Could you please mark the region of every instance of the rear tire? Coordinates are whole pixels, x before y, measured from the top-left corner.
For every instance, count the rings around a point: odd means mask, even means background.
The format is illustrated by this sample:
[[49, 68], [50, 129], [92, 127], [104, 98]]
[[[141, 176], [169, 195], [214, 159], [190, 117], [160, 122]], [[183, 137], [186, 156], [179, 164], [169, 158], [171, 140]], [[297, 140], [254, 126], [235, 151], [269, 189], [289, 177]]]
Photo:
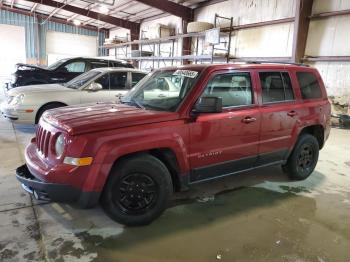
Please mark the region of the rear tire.
[[170, 173], [164, 164], [158, 159], [150, 155], [144, 154], [124, 159], [112, 168], [109, 178], [105, 186], [101, 201], [105, 211], [111, 218], [119, 223], [129, 226], [135, 226], [146, 225], [150, 223], [155, 219], [160, 216], [167, 206], [170, 198], [173, 192], [173, 187]]
[[318, 160], [319, 152], [319, 145], [317, 139], [313, 136], [309, 134], [302, 134], [298, 140], [292, 152], [287, 161], [286, 165], [282, 166], [282, 170], [287, 173], [290, 178], [294, 180], [303, 180], [310, 176], [310, 175], [314, 170], [316, 166]]
[[45, 105], [39, 109], [39, 110], [36, 116], [35, 123], [36, 124], [38, 124], [41, 117], [45, 111], [52, 109], [62, 107], [67, 105], [60, 103], [51, 103], [46, 105]]

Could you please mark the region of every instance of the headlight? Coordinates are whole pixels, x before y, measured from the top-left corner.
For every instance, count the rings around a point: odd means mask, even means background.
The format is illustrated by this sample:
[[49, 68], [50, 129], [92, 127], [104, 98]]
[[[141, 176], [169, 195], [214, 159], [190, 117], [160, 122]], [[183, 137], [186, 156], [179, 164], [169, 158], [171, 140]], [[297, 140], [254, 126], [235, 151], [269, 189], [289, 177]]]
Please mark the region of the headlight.
[[8, 99], [8, 104], [13, 105], [17, 105], [22, 103], [24, 98], [24, 94], [19, 94], [13, 97], [13, 95], [12, 97], [11, 95]]
[[65, 135], [61, 134], [57, 137], [55, 144], [55, 153], [58, 158], [60, 158], [62, 156], [64, 149], [65, 144], [64, 141], [64, 136]]

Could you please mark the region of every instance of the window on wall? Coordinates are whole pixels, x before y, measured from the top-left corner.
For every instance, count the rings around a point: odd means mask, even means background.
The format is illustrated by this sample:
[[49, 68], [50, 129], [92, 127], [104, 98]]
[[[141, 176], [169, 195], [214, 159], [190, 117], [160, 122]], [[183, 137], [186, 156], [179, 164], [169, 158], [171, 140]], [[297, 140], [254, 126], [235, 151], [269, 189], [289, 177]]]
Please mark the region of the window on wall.
[[221, 97], [222, 99], [223, 107], [243, 106], [252, 104], [253, 99], [252, 92], [252, 87], [250, 75], [249, 73], [230, 73], [228, 74], [219, 74], [214, 77], [208, 84], [205, 90], [202, 95], [202, 97]]
[[280, 102], [294, 100], [294, 95], [290, 77], [287, 72], [260, 72], [259, 74], [261, 85], [262, 91], [262, 95], [263, 103], [267, 103]]
[[313, 73], [305, 72], [297, 72], [297, 77], [300, 87], [303, 100], [304, 99], [317, 99], [322, 97], [322, 94], [320, 88], [319, 83], [316, 77]]

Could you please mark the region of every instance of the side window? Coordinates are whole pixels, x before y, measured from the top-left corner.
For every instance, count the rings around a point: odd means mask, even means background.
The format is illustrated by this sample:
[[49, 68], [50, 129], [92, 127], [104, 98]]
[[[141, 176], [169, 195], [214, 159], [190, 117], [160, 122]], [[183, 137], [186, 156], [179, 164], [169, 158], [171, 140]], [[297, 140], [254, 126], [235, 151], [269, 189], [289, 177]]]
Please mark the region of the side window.
[[113, 90], [118, 90], [125, 89], [128, 87], [126, 86], [127, 80], [127, 72], [113, 72], [115, 73], [110, 73], [110, 89]]
[[145, 77], [145, 74], [137, 73], [132, 73], [132, 87], [134, 87], [139, 81]]
[[253, 103], [252, 88], [251, 79], [249, 73], [231, 73], [227, 74], [220, 74], [215, 76], [208, 84], [202, 96], [203, 97], [221, 97], [223, 102], [223, 107], [250, 105]]
[[303, 99], [317, 99], [322, 97], [322, 95], [318, 81], [316, 77], [313, 73], [305, 72], [297, 72], [297, 77], [301, 90], [301, 94]]
[[85, 72], [86, 65], [85, 62], [79, 61], [75, 61], [77, 62], [73, 62], [66, 65], [64, 67], [67, 71], [68, 72], [77, 73], [81, 73]]
[[260, 72], [259, 74], [262, 90], [262, 95], [263, 103], [279, 102], [286, 101], [294, 99], [294, 95], [292, 86], [290, 78], [288, 73], [284, 72]]
[[105, 74], [96, 80], [94, 81], [97, 83], [101, 84], [104, 91], [105, 90], [109, 90], [109, 75], [107, 74]]
[[108, 67], [108, 62], [102, 62], [98, 61], [98, 62], [93, 61], [89, 63], [91, 64], [91, 69], [106, 67]]
[[291, 80], [289, 74], [286, 72], [282, 72], [282, 75], [285, 88], [285, 100], [294, 100], [294, 95]]

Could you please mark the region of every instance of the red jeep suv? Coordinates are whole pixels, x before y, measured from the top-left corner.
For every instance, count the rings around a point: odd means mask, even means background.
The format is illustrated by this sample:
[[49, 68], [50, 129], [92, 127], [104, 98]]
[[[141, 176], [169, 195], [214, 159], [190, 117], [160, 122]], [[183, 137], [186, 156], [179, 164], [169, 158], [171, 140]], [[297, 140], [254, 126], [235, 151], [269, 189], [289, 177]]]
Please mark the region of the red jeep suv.
[[284, 171], [294, 180], [306, 179], [313, 171], [317, 163], [319, 153], [330, 133], [330, 105], [323, 82], [317, 70], [303, 65], [288, 64], [256, 63], [242, 64], [204, 65], [184, 66], [157, 70], [145, 77], [123, 98], [121, 104], [101, 103], [66, 107], [47, 111], [40, 120], [36, 136], [27, 147], [25, 153], [26, 164], [17, 169], [17, 178], [25, 189], [39, 199], [46, 199], [59, 202], [74, 202], [84, 207], [90, 207], [100, 202], [109, 216], [121, 223], [128, 225], [148, 224], [163, 212], [173, 192], [185, 190], [194, 184], [270, 165], [281, 165]]

